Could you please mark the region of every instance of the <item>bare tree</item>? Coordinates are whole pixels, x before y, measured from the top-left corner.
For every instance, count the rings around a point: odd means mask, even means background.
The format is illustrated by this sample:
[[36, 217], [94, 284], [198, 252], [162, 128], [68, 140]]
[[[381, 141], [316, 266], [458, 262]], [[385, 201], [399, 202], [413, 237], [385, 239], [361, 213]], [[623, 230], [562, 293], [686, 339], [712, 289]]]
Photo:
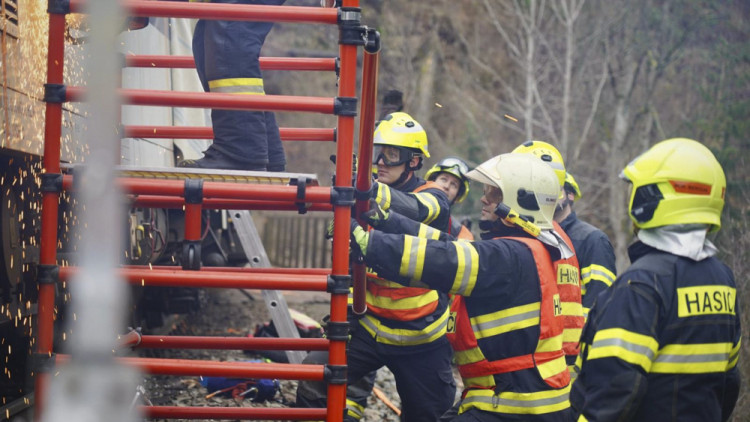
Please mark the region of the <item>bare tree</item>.
[[618, 178], [619, 172], [627, 162], [655, 142], [664, 139], [666, 135], [660, 125], [654, 99], [667, 70], [674, 67], [680, 58], [679, 54], [700, 18], [700, 14], [689, 8], [682, 2], [678, 5], [670, 1], [655, 2], [650, 0], [643, 0], [633, 7], [622, 8], [609, 5], [609, 10], [604, 10], [605, 16], [610, 16], [610, 30], [607, 37], [604, 52], [609, 71], [609, 82], [613, 103], [606, 116], [611, 135], [606, 144], [608, 168], [607, 181], [609, 188], [608, 221], [614, 235], [614, 241], [619, 267], [627, 263], [626, 248], [631, 227], [624, 210], [626, 206], [625, 190]]

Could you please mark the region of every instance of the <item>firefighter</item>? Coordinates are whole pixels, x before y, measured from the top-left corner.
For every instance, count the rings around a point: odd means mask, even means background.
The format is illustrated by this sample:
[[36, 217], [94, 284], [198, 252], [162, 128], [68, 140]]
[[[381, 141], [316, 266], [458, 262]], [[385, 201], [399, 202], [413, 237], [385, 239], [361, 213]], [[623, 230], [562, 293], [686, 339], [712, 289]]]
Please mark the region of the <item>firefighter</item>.
[[726, 182], [722, 168], [709, 149], [694, 140], [675, 138], [658, 143], [625, 167], [621, 176], [631, 184], [628, 213], [634, 224], [637, 240], [628, 249], [632, 265], [619, 276], [611, 287], [600, 293], [591, 310], [582, 337], [580, 373], [571, 393], [571, 405], [579, 421], [724, 421], [728, 419], [738, 398], [740, 382], [737, 366], [740, 347], [740, 313], [736, 285], [731, 270], [716, 258], [717, 249], [707, 238], [707, 234], [720, 229]]
[[[193, 52], [198, 76], [206, 92], [258, 95], [265, 95], [260, 65], [260, 52], [266, 37], [274, 24], [269, 22], [227, 21], [200, 19], [196, 25], [193, 38]], [[274, 112], [212, 109], [211, 114], [214, 137], [213, 142], [205, 152], [203, 158], [196, 160], [183, 160], [177, 165], [181, 167], [215, 168], [220, 169], [270, 171], [285, 171], [286, 160]], [[213, 0], [213, 3], [281, 5], [287, 0]]]
[[[469, 179], [465, 176], [468, 172], [468, 166], [464, 161], [456, 157], [447, 157], [440, 161], [426, 172], [425, 179], [435, 182], [446, 194], [450, 202], [451, 208], [454, 204], [463, 202], [467, 196], [469, 191]], [[449, 234], [462, 239], [473, 240], [473, 236], [468, 227], [458, 220], [451, 217], [449, 227]]]
[[[348, 348], [348, 363], [347, 374], [350, 384], [386, 365], [394, 375], [402, 406], [402, 421], [435, 421], [453, 404], [456, 386], [451, 367], [452, 351], [445, 335], [449, 314], [447, 295], [426, 288], [404, 287], [376, 274], [367, 274], [367, 312], [353, 324], [351, 338]], [[410, 219], [427, 224], [436, 230], [447, 231], [450, 205], [444, 192], [434, 182], [426, 182], [414, 173], [422, 167], [423, 157], [429, 157], [427, 134], [422, 126], [407, 113], [397, 112], [388, 115], [379, 123], [374, 134], [373, 164], [377, 167], [377, 179], [369, 192], [358, 192], [359, 198], [371, 198], [385, 210], [394, 210]], [[297, 392], [297, 406], [320, 407], [322, 384], [302, 381]], [[350, 396], [347, 401], [347, 418], [360, 416], [367, 401], [355, 400]], [[312, 354], [305, 362], [321, 362], [321, 354]]]
[[608, 237], [604, 232], [592, 225], [578, 218], [574, 210], [574, 202], [581, 198], [582, 194], [579, 185], [570, 173], [566, 173], [564, 188], [565, 198], [561, 207], [556, 211], [555, 219], [570, 238], [576, 251], [581, 273], [581, 289], [584, 318], [588, 317], [588, 312], [598, 294], [611, 285], [616, 276], [616, 270], [614, 249]]
[[579, 352], [579, 340], [585, 320], [582, 305], [582, 289], [580, 279], [580, 268], [577, 249], [571, 239], [559, 224], [558, 215], [565, 202], [564, 189], [566, 170], [561, 153], [551, 144], [537, 140], [532, 140], [519, 145], [513, 152], [535, 156], [539, 158], [553, 169], [560, 186], [560, 195], [557, 202], [552, 223], [555, 229], [555, 233], [559, 234], [568, 247], [575, 251], [575, 256], [561, 258], [554, 263], [558, 286], [561, 296], [565, 327], [563, 337], [563, 343], [567, 362], [572, 378], [576, 375], [574, 365]]
[[[461, 421], [565, 421], [569, 416], [568, 388], [570, 380], [562, 347], [563, 316], [552, 262], [563, 254], [557, 242], [549, 242], [555, 205], [559, 192], [559, 184], [552, 170], [536, 158], [521, 154], [503, 154], [483, 163], [466, 176], [484, 184], [480, 225], [483, 232], [479, 242], [453, 241], [451, 236], [400, 217], [396, 213], [368, 212], [365, 218], [378, 229], [366, 232], [352, 220], [352, 246], [378, 274], [405, 286], [424, 286], [458, 296], [457, 306], [450, 311], [449, 334], [465, 388], [460, 402], [440, 420]], [[527, 229], [530, 225], [542, 231], [535, 237], [508, 221], [514, 221]], [[501, 219], [498, 214], [509, 216], [517, 212], [517, 218]]]

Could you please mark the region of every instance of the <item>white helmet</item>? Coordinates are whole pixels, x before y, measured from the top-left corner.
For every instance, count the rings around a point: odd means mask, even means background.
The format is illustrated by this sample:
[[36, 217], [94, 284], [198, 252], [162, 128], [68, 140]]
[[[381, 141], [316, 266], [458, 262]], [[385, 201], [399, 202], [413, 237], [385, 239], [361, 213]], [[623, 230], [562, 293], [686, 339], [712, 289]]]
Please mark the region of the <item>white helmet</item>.
[[553, 229], [552, 223], [557, 200], [560, 190], [560, 184], [554, 171], [548, 164], [532, 155], [520, 153], [507, 153], [495, 157], [481, 164], [467, 174], [468, 178], [501, 189], [503, 196], [503, 203], [507, 205], [522, 216], [529, 217], [540, 229]]

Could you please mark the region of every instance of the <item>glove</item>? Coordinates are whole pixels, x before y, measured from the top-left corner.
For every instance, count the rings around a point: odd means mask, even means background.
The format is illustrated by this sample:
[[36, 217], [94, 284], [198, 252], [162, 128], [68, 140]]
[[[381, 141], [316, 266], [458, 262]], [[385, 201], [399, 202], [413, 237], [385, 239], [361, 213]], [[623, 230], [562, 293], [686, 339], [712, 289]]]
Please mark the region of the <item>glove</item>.
[[363, 257], [365, 257], [367, 252], [367, 247], [369, 240], [369, 233], [364, 230], [357, 222], [355, 219], [351, 219], [351, 234], [350, 238], [351, 242], [351, 246], [353, 250], [358, 249], [358, 253]]
[[331, 219], [328, 224], [326, 229], [325, 238], [327, 239], [331, 239], [333, 238], [334, 226], [334, 221], [335, 220]]
[[371, 199], [369, 201], [369, 209], [362, 213], [360, 217], [364, 220], [370, 225], [376, 228], [378, 227], [387, 221], [390, 215], [389, 212], [382, 209], [375, 200]]
[[370, 191], [370, 198], [376, 201], [377, 203], [383, 210], [388, 211], [390, 207], [391, 203], [391, 194], [390, 187], [387, 185], [379, 183], [373, 180], [372, 183], [372, 187]]

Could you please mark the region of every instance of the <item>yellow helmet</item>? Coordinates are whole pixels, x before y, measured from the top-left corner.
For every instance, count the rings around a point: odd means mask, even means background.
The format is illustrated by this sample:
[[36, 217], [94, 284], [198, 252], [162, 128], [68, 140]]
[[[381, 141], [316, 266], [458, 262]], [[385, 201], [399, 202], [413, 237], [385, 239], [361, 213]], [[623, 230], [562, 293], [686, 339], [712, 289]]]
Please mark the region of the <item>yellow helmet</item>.
[[381, 120], [376, 128], [373, 141], [374, 145], [387, 145], [409, 149], [421, 152], [426, 157], [430, 157], [426, 132], [420, 124], [408, 114], [403, 112], [395, 112], [386, 116]]
[[564, 187], [566, 191], [571, 191], [574, 195], [574, 201], [578, 200], [582, 197], [582, 193], [579, 186], [571, 173], [566, 172]]
[[469, 191], [469, 181], [466, 176], [468, 172], [468, 166], [464, 161], [456, 157], [446, 157], [427, 171], [424, 179], [434, 181], [440, 173], [448, 173], [459, 179], [462, 183], [459, 189], [458, 193], [454, 202], [459, 203], [465, 199]]
[[522, 216], [528, 216], [540, 229], [551, 229], [556, 203], [559, 196], [560, 186], [555, 173], [550, 166], [528, 154], [510, 153], [497, 156], [481, 164], [467, 174], [468, 178], [488, 185], [497, 187], [502, 191], [504, 203]]
[[722, 167], [708, 148], [696, 141], [684, 138], [674, 138], [658, 143], [628, 164], [622, 172], [621, 176], [633, 184], [628, 206], [629, 216], [638, 228], [650, 228], [676, 224], [690, 224], [697, 223], [711, 225], [711, 231], [717, 231], [721, 225], [720, 219], [724, 204], [726, 181]]
[[531, 154], [541, 159], [552, 167], [558, 179], [561, 189], [564, 185], [566, 172], [563, 157], [557, 148], [547, 142], [535, 140], [531, 140], [524, 143], [515, 148], [512, 152], [517, 153]]

